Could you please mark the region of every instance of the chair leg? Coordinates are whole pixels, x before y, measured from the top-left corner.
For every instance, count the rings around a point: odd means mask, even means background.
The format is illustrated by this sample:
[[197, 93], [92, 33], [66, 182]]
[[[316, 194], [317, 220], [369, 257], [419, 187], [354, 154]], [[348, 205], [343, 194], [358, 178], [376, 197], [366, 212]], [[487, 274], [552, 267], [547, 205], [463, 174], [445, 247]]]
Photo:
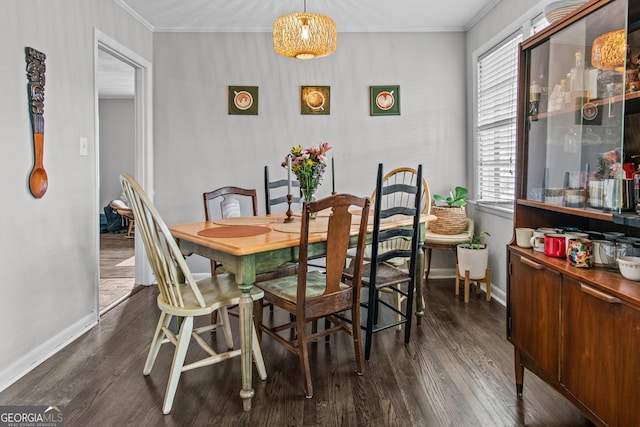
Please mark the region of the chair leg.
[[414, 291], [415, 285], [414, 280], [408, 284], [407, 297], [406, 319], [405, 328], [405, 344], [409, 344], [410, 340], [410, 336], [412, 323], [412, 313], [414, 297]]
[[134, 238], [133, 232], [134, 230], [134, 226], [135, 220], [133, 219], [129, 219], [128, 231], [125, 237], [130, 238]]
[[379, 291], [376, 291], [375, 294], [375, 309], [372, 311], [373, 315], [373, 323], [374, 325], [378, 325], [378, 316], [379, 312], [378, 308], [378, 301], [380, 297], [380, 295]]
[[467, 303], [469, 302], [469, 294], [470, 280], [470, 276], [469, 278], [470, 273], [469, 270], [465, 270], [465, 274], [464, 291], [464, 302]]
[[425, 283], [428, 282], [428, 279], [430, 271], [432, 252], [432, 248], [425, 248], [425, 254], [427, 269], [426, 267]]
[[[258, 342], [261, 343], [262, 333], [261, 327], [263, 320], [263, 314], [264, 304], [263, 299], [257, 299], [259, 300], [254, 300], [253, 304], [254, 324], [255, 328], [257, 332]], [[273, 304], [270, 304], [270, 307], [273, 308]]]
[[[210, 260], [210, 265], [211, 273], [212, 277], [216, 276], [217, 263], [213, 260]], [[212, 325], [217, 323], [218, 314], [218, 310], [216, 310], [211, 313], [211, 323]], [[212, 333], [213, 333], [217, 330], [213, 328]]]
[[260, 343], [258, 339], [257, 328], [254, 324], [252, 327], [252, 352], [254, 360], [258, 373], [260, 379], [264, 381], [267, 377], [266, 370], [262, 354], [261, 352]]
[[308, 354], [308, 346], [306, 340], [306, 326], [302, 319], [296, 318], [296, 328], [298, 347], [298, 352], [300, 363], [301, 371], [303, 375], [304, 387], [306, 398], [313, 398], [313, 391]]
[[[402, 311], [401, 307], [402, 301], [402, 297], [399, 292], [393, 292], [394, 304], [396, 308], [400, 313]], [[402, 318], [402, 315], [398, 313], [394, 313], [394, 318], [396, 322], [400, 322]], [[395, 327], [398, 331], [402, 330], [402, 326], [403, 325], [399, 324]], [[398, 288], [400, 288], [401, 284], [395, 286]]]
[[357, 371], [358, 375], [363, 375], [365, 370], [364, 356], [362, 346], [362, 334], [360, 322], [360, 305], [358, 301], [354, 301], [351, 314], [352, 318], [352, 335], [355, 354]]
[[377, 292], [374, 286], [369, 286], [369, 297], [367, 305], [367, 313], [365, 335], [365, 360], [369, 360], [370, 358], [371, 351], [374, 321], [377, 316], [377, 304], [378, 306], [377, 297]]
[[157, 325], [157, 326], [149, 351], [143, 370], [143, 375], [148, 376], [152, 369], [154, 364], [163, 340], [165, 335], [163, 328], [167, 328], [172, 318], [172, 316], [162, 311]]
[[180, 330], [172, 364], [167, 387], [163, 407], [163, 413], [166, 414], [170, 413], [184, 363], [186, 354], [190, 341], [193, 328], [193, 317], [184, 317]]
[[233, 349], [234, 345], [233, 342], [233, 338], [230, 325], [229, 316], [228, 312], [227, 307], [222, 307], [218, 310], [220, 316], [222, 319], [222, 325], [224, 334], [228, 349]]

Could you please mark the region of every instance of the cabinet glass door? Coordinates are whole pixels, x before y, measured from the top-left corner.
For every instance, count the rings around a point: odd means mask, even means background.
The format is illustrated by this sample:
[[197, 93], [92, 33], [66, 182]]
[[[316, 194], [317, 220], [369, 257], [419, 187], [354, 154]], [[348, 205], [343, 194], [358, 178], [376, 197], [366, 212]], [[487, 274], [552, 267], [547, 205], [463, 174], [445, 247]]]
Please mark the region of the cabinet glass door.
[[[527, 125], [526, 198], [552, 205], [609, 212], [619, 212], [623, 204], [625, 186], [623, 165], [625, 79], [627, 54], [626, 27], [626, 1], [616, 0], [574, 23], [528, 51], [525, 59], [528, 109]], [[633, 191], [632, 184], [627, 190]]]

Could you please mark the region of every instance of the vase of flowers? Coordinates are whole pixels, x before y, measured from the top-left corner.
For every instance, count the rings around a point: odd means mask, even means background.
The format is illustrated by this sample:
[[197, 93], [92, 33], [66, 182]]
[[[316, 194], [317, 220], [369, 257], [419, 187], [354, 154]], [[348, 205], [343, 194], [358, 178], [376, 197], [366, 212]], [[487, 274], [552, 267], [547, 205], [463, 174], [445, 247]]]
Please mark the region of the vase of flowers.
[[282, 167], [289, 168], [289, 173], [293, 172], [300, 184], [300, 188], [302, 193], [302, 202], [309, 202], [315, 200], [315, 193], [322, 179], [323, 174], [327, 165], [327, 158], [325, 155], [331, 148], [328, 143], [322, 143], [317, 147], [303, 148], [300, 145], [292, 147], [290, 153], [286, 156], [285, 160], [282, 164]]

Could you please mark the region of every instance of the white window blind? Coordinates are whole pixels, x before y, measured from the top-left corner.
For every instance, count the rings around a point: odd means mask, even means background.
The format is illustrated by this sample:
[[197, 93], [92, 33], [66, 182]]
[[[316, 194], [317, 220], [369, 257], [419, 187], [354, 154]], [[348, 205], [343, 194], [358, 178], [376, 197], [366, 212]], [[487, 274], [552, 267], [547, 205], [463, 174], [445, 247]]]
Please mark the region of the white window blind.
[[477, 68], [477, 100], [476, 159], [476, 198], [478, 202], [500, 205], [511, 209], [515, 193], [516, 116], [518, 43], [522, 41], [522, 35], [518, 33], [513, 35], [479, 58]]

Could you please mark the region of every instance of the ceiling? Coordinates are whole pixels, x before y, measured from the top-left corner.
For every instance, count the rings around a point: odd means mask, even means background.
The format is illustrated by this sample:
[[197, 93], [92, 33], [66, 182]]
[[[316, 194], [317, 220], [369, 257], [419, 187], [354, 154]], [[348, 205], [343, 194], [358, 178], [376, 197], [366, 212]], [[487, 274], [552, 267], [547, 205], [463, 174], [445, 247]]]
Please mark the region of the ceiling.
[[98, 89], [98, 94], [99, 98], [133, 98], [135, 89], [135, 69], [130, 65], [116, 58], [110, 54], [98, 48], [98, 61], [96, 75], [96, 82]]
[[[327, 15], [335, 21], [339, 32], [392, 32], [433, 31], [466, 31], [501, 0], [309, 0], [306, 4], [308, 12]], [[271, 32], [273, 23], [278, 17], [293, 12], [304, 11], [305, 0], [114, 0], [119, 4], [136, 16], [154, 31], [194, 32], [198, 31], [221, 32]]]
[[[322, 0], [308, 0], [307, 12], [326, 14], [335, 21], [339, 32], [401, 32], [466, 31], [501, 0], [494, 0]], [[155, 32], [271, 32], [273, 23], [279, 16], [304, 10], [306, 0], [113, 0]], [[103, 51], [99, 51], [97, 78], [99, 98], [128, 98], [134, 95], [134, 68]]]

